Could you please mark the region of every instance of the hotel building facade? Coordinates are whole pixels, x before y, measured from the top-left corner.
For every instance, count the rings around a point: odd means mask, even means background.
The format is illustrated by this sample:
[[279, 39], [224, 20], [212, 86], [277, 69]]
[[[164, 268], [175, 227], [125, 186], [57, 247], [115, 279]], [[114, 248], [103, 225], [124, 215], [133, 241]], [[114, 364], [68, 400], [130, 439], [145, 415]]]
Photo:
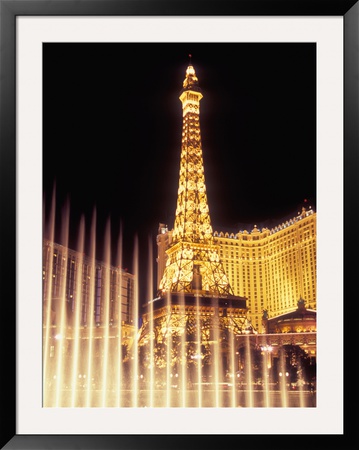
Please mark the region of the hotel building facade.
[[[303, 207], [301, 211], [272, 228], [258, 228], [255, 224], [251, 231], [245, 230], [240, 230], [236, 233], [223, 231], [214, 231], [214, 241], [219, 247], [219, 254], [234, 294], [247, 299], [248, 316], [255, 329], [260, 333], [265, 332], [262, 325], [263, 311], [267, 312], [270, 318], [276, 317], [296, 309], [298, 300], [304, 299], [306, 308], [317, 310], [316, 294], [316, 213], [311, 207]], [[172, 239], [172, 231], [164, 224], [160, 224], [157, 237], [158, 255], [157, 259], [158, 269], [158, 282], [161, 280], [166, 262], [166, 249], [170, 246]]]
[[[120, 321], [124, 324], [133, 324], [134, 276], [121, 268], [105, 264], [79, 252], [49, 241], [44, 240], [43, 245], [43, 294], [44, 304], [51, 302], [54, 324], [59, 321], [55, 318], [62, 301], [66, 303], [67, 319], [71, 321], [71, 315], [75, 314], [76, 298], [81, 298], [81, 308], [79, 312], [81, 326], [89, 326], [90, 318], [94, 317], [95, 324], [100, 327], [104, 322], [106, 309], [110, 324], [116, 324]], [[90, 313], [92, 308], [94, 315]]]

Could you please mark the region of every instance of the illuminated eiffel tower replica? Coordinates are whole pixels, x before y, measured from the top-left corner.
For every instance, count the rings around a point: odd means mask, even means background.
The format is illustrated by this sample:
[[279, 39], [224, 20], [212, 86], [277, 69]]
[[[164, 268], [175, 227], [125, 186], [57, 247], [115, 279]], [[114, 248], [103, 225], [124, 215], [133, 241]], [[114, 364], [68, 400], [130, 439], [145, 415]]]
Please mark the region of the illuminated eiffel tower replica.
[[145, 305], [146, 311], [143, 316], [143, 323], [140, 333], [140, 342], [148, 343], [152, 335], [156, 345], [161, 345], [170, 335], [173, 343], [180, 340], [200, 346], [203, 357], [213, 342], [221, 342], [223, 352], [230, 337], [251, 333], [253, 329], [247, 319], [246, 299], [234, 295], [219, 255], [219, 247], [214, 241], [207, 199], [202, 152], [199, 109], [200, 101], [203, 97], [194, 68], [190, 59], [179, 98], [182, 103], [183, 115], [182, 141], [177, 204], [173, 231], [168, 231], [165, 227], [161, 230], [166, 236], [159, 234], [157, 243], [166, 241], [166, 250], [162, 252], [166, 260], [162, 278], [159, 283], [157, 297]]

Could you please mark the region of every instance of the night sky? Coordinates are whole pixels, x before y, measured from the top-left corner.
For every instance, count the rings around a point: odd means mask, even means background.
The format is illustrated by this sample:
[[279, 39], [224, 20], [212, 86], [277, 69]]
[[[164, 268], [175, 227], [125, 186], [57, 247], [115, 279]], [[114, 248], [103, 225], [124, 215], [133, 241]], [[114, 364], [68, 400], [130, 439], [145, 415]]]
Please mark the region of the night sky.
[[110, 219], [113, 245], [116, 249], [121, 226], [123, 235], [123, 266], [132, 271], [134, 239], [137, 235], [142, 265], [147, 263], [148, 238], [152, 239], [156, 251], [155, 241], [159, 222], [173, 226], [177, 196], [182, 125], [182, 106], [179, 97], [190, 55], [204, 96], [200, 104], [200, 117], [202, 144], [209, 209], [214, 230], [231, 231], [274, 223], [278, 224], [282, 218], [296, 214], [306, 198], [315, 209], [316, 187], [316, 49], [314, 44], [296, 44], [176, 43], [112, 44], [72, 43], [68, 44], [50, 43], [43, 46], [43, 113], [43, 184], [46, 224], [55, 183], [58, 221], [56, 240], [60, 241], [60, 213], [67, 197], [70, 205], [70, 247], [76, 249], [80, 217], [84, 214], [87, 234], [95, 206], [97, 213], [98, 258], [102, 259], [105, 223]]

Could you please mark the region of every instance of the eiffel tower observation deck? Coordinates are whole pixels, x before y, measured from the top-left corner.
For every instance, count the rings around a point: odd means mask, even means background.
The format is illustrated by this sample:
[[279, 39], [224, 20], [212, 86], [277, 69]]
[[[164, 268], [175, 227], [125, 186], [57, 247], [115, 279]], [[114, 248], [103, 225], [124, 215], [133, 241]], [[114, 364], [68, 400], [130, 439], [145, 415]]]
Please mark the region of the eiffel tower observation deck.
[[[178, 194], [173, 231], [168, 231], [166, 226], [157, 239], [159, 247], [158, 270], [163, 272], [159, 279], [157, 297], [147, 303], [141, 332], [148, 334], [148, 328], [152, 322], [153, 330], [171, 330], [171, 334], [185, 334], [190, 341], [194, 332], [201, 334], [192, 338], [197, 342], [210, 342], [216, 332], [218, 336], [227, 335], [230, 330], [235, 336], [253, 332], [252, 326], [247, 319], [246, 299], [234, 295], [220, 257], [219, 247], [214, 241], [207, 196], [205, 180], [200, 127], [200, 102], [203, 96], [195, 70], [190, 59], [186, 72], [179, 98], [182, 104], [183, 118]], [[160, 336], [161, 332], [155, 331], [155, 335]]]

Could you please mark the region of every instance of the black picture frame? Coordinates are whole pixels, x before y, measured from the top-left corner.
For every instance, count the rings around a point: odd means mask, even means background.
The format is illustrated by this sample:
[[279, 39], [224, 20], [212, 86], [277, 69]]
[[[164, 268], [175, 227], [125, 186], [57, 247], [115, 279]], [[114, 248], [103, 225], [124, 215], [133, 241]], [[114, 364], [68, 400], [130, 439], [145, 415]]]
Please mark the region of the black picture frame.
[[[358, 266], [356, 255], [358, 244], [358, 190], [359, 108], [358, 96], [359, 74], [359, 9], [358, 0], [213, 0], [209, 1], [191, 0], [61, 0], [54, 1], [37, 0], [0, 0], [0, 50], [1, 54], [0, 95], [0, 212], [1, 310], [2, 314], [0, 383], [1, 397], [0, 443], [4, 449], [128, 449], [168, 448], [181, 449], [191, 446], [239, 446], [246, 449], [267, 448], [310, 448], [319, 445], [329, 448], [352, 449], [358, 446], [358, 435], [356, 431], [358, 390], [353, 380], [356, 372], [355, 361], [355, 320], [358, 315], [358, 303], [355, 298], [356, 290], [354, 284], [357, 278]], [[342, 16], [344, 20], [344, 228], [344, 353], [344, 433], [340, 435], [309, 435], [305, 434], [291, 435], [235, 435], [90, 435], [18, 435], [16, 429], [16, 250], [16, 78], [16, 16], [57, 16], [61, 15], [72, 16], [110, 16], [155, 15], [208, 16]], [[306, 423], [298, 423], [298, 429], [302, 433]]]

